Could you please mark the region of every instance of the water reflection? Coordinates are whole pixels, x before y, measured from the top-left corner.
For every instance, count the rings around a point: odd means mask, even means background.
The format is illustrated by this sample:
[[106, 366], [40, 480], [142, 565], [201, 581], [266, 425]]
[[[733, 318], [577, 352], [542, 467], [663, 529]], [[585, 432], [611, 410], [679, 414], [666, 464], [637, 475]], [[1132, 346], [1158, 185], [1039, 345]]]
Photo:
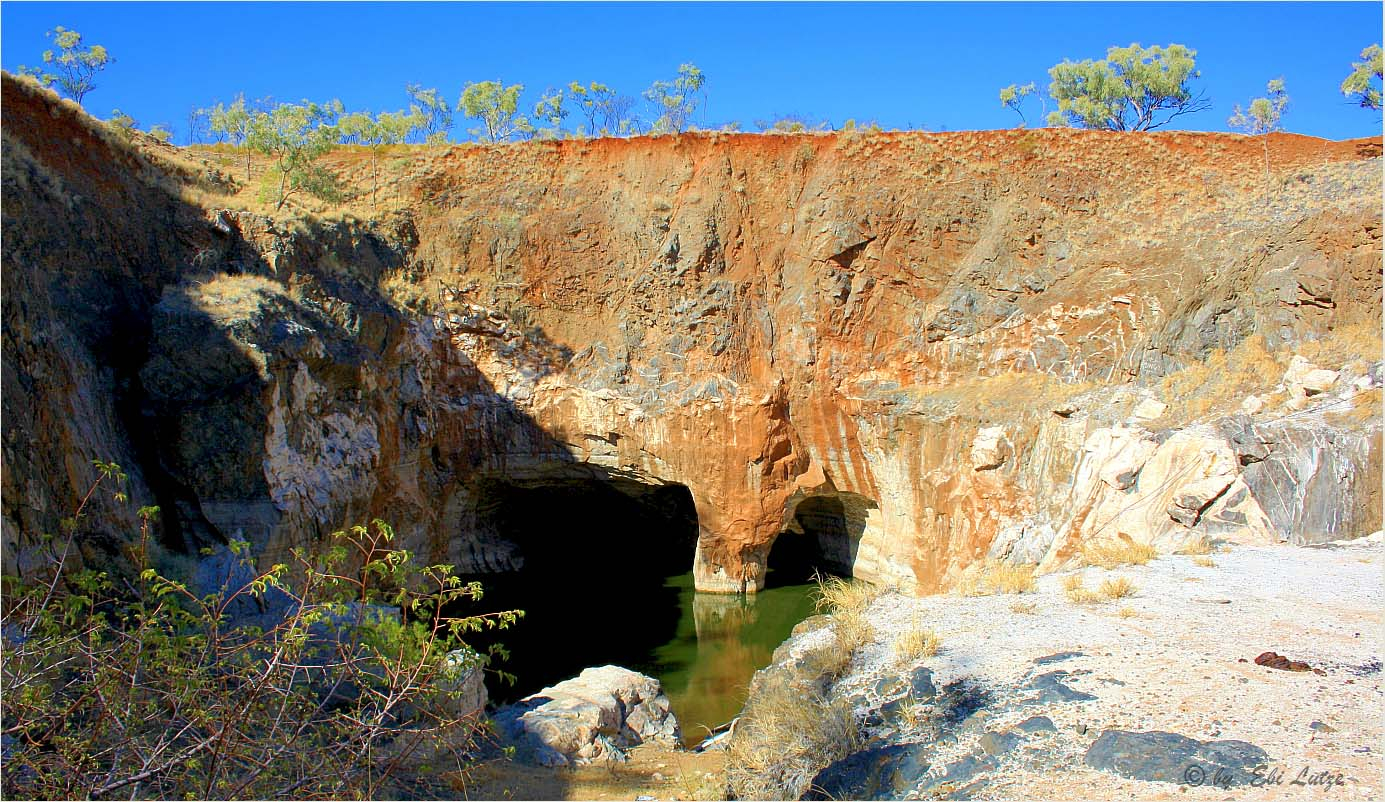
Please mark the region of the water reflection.
[[751, 596], [695, 593], [691, 573], [671, 577], [664, 587], [678, 590], [680, 616], [673, 639], [654, 649], [650, 663], [636, 668], [660, 679], [683, 729], [685, 742], [695, 744], [707, 735], [708, 729], [723, 724], [738, 714], [744, 703], [750, 679], [754, 672], [768, 664], [775, 648], [787, 638], [795, 625], [813, 613], [812, 583], [780, 585]]

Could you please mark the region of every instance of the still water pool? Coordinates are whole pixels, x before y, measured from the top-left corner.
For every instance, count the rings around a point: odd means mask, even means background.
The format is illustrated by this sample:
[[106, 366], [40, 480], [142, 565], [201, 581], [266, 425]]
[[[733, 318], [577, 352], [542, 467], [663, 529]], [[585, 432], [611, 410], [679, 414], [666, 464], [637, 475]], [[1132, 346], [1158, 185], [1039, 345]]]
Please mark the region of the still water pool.
[[484, 649], [489, 641], [503, 643], [511, 657], [493, 666], [516, 677], [514, 686], [487, 679], [493, 703], [505, 704], [572, 677], [587, 667], [616, 664], [660, 679], [688, 744], [700, 743], [710, 728], [726, 723], [741, 712], [753, 672], [768, 665], [774, 649], [790, 635], [793, 626], [814, 613], [813, 583], [776, 583], [776, 571], [769, 572], [769, 588], [753, 596], [695, 593], [691, 572], [657, 578], [616, 601], [604, 594], [589, 595], [555, 590], [555, 584], [533, 576], [493, 576], [482, 579], [487, 588], [483, 609], [525, 609], [525, 616], [514, 628], [474, 637], [472, 645]]
[[768, 665], [774, 649], [787, 639], [795, 625], [814, 613], [813, 584], [795, 584], [772, 587], [752, 596], [695, 593], [691, 572], [669, 578], [665, 586], [677, 589], [680, 615], [674, 636], [654, 649], [649, 662], [629, 667], [660, 679], [684, 734], [684, 742], [690, 745], [702, 741], [711, 728], [724, 723], [738, 715], [746, 699], [748, 684], [755, 671]]

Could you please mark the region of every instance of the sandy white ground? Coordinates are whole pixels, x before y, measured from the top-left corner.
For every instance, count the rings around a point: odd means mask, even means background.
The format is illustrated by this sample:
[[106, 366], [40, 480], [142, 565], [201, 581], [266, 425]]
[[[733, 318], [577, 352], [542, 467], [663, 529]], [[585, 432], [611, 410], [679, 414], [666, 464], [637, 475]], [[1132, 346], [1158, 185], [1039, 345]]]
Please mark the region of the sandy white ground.
[[[1000, 704], [983, 729], [1001, 731], [1038, 712], [1050, 716], [1059, 731], [1004, 756], [1000, 769], [992, 773], [981, 798], [1164, 799], [1381, 798], [1382, 712], [1385, 708], [1381, 669], [1385, 550], [1378, 542], [1322, 547], [1235, 547], [1212, 556], [1216, 567], [1200, 567], [1189, 556], [1164, 556], [1144, 566], [1081, 569], [1089, 588], [1114, 575], [1129, 577], [1139, 588], [1130, 598], [1083, 607], [1066, 599], [1063, 573], [1040, 577], [1034, 593], [973, 598], [884, 596], [867, 613], [877, 632], [876, 642], [862, 649], [839, 694], [871, 686], [878, 678], [905, 670], [893, 656], [893, 640], [917, 621], [939, 633], [944, 644], [939, 654], [919, 662], [933, 669], [939, 686], [967, 677], [1005, 697], [1035, 673], [1058, 668], [1071, 672], [1067, 684], [1098, 699], [1021, 710]], [[1223, 789], [1129, 780], [1086, 767], [1082, 755], [1103, 729], [1169, 731], [1200, 740], [1241, 739], [1262, 747], [1284, 774], [1280, 784]], [[1306, 662], [1326, 673], [1289, 672], [1255, 665], [1254, 658], [1267, 650]], [[977, 748], [978, 731], [939, 746], [930, 763], [936, 767]], [[1343, 784], [1330, 788], [1292, 784], [1304, 771], [1340, 776]], [[1084, 655], [1036, 669], [1033, 659], [1073, 649]], [[1034, 613], [1016, 613], [1015, 603], [1033, 603]], [[1334, 731], [1309, 728], [1318, 721]]]

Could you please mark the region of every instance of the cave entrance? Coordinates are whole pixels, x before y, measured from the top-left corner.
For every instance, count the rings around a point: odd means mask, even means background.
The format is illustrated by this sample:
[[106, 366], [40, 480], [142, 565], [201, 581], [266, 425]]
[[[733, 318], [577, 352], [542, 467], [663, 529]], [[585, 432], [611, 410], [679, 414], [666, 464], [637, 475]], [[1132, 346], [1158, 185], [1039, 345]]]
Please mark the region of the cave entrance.
[[468, 604], [466, 610], [523, 609], [526, 616], [512, 629], [467, 638], [480, 649], [496, 641], [509, 650], [510, 658], [492, 665], [517, 677], [513, 686], [488, 681], [493, 700], [510, 701], [574, 676], [587, 667], [614, 664], [634, 668], [649, 664], [655, 650], [673, 638], [680, 619], [679, 576], [690, 576], [698, 530], [696, 510], [690, 490], [681, 485], [644, 483], [622, 478], [566, 478], [521, 481], [493, 480], [478, 486], [481, 517], [516, 547], [522, 566], [516, 571], [465, 577], [482, 583], [485, 594], [479, 604]]
[[773, 543], [766, 559], [766, 589], [810, 582], [815, 573], [850, 578], [869, 512], [877, 507], [876, 502], [851, 492], [801, 497], [790, 501], [788, 523]]

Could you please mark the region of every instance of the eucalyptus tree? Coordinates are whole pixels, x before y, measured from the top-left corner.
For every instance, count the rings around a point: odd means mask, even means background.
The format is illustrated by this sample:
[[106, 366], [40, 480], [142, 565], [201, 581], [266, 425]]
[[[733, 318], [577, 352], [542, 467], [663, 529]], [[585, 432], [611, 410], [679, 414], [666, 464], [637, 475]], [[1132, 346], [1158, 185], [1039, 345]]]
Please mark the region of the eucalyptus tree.
[[1342, 83], [1340, 88], [1343, 95], [1356, 102], [1363, 108], [1380, 111], [1382, 103], [1381, 83], [1382, 79], [1382, 45], [1374, 44], [1364, 49], [1360, 54], [1361, 62], [1352, 62], [1353, 70]]
[[435, 88], [425, 88], [418, 84], [411, 83], [406, 85], [406, 91], [412, 100], [411, 109], [416, 125], [413, 130], [418, 132], [422, 140], [429, 144], [437, 144], [446, 141], [454, 119], [453, 109]]
[[83, 46], [83, 35], [75, 31], [58, 26], [46, 34], [57, 45], [57, 51], [45, 50], [42, 57], [46, 69], [18, 66], [18, 72], [36, 79], [44, 86], [57, 85], [60, 91], [80, 105], [84, 97], [95, 88], [95, 76], [114, 60], [102, 45]]
[[272, 158], [275, 164], [266, 179], [265, 190], [266, 199], [274, 202], [276, 211], [282, 208], [290, 196], [300, 191], [317, 197], [330, 199], [337, 195], [336, 177], [315, 162], [318, 158], [331, 150], [338, 142], [342, 132], [333, 122], [342, 114], [342, 104], [336, 100], [323, 104], [304, 101], [298, 104], [281, 103], [268, 111], [256, 113], [251, 120], [247, 142], [252, 149]]
[[652, 126], [652, 133], [681, 133], [689, 127], [699, 99], [705, 100], [705, 77], [702, 71], [690, 62], [680, 65], [677, 77], [672, 81], [655, 81], [644, 93], [644, 97], [651, 105], [657, 115]]
[[254, 108], [248, 107], [242, 92], [230, 106], [219, 103], [209, 111], [210, 129], [214, 134], [224, 136], [233, 146], [245, 148], [246, 164], [246, 182], [251, 181], [251, 154], [253, 150], [248, 141], [253, 121], [256, 114], [269, 104], [267, 99], [256, 103]]
[[581, 111], [587, 124], [579, 130], [583, 135], [594, 137], [609, 135], [628, 135], [637, 124], [631, 112], [636, 102], [634, 98], [620, 94], [609, 86], [593, 81], [586, 85], [573, 81], [568, 86], [569, 96]]
[[1254, 98], [1244, 111], [1238, 103], [1228, 121], [1231, 126], [1245, 131], [1248, 135], [1261, 137], [1264, 151], [1266, 200], [1268, 204], [1270, 192], [1270, 156], [1268, 148], [1268, 134], [1281, 129], [1281, 119], [1289, 100], [1282, 77], [1267, 82], [1267, 97]]
[[1136, 43], [1126, 47], [1110, 47], [1106, 59], [1075, 62], [1066, 60], [1050, 69], [1050, 93], [1059, 107], [1047, 117], [1050, 124], [1120, 131], [1145, 131], [1164, 126], [1176, 117], [1206, 109], [1211, 105], [1202, 94], [1194, 94], [1189, 85], [1192, 80], [1201, 77], [1195, 63], [1196, 51], [1179, 44], [1145, 48]]
[[517, 134], [533, 130], [527, 118], [518, 114], [518, 99], [524, 88], [523, 84], [506, 86], [501, 81], [470, 82], [464, 89], [457, 105], [467, 116], [480, 121], [481, 125], [468, 131], [484, 141], [493, 142], [505, 141]]
[[1025, 98], [1036, 94], [1036, 85], [1031, 82], [1024, 85], [1013, 84], [1000, 90], [999, 99], [1002, 105], [1011, 109], [1020, 116], [1021, 122], [1020, 127], [1025, 127], [1027, 122], [1021, 106]]
[[570, 113], [564, 106], [566, 97], [562, 89], [550, 90], [540, 97], [533, 110], [534, 123], [547, 123], [546, 127], [536, 129], [535, 133], [542, 138], [550, 139], [559, 138], [563, 135], [562, 123]]
[[423, 124], [419, 116], [413, 112], [383, 112], [373, 118], [367, 111], [343, 117], [339, 124], [343, 134], [343, 140], [369, 148], [372, 164], [372, 206], [378, 205], [378, 159], [380, 151], [387, 146], [403, 143], [411, 133]]

